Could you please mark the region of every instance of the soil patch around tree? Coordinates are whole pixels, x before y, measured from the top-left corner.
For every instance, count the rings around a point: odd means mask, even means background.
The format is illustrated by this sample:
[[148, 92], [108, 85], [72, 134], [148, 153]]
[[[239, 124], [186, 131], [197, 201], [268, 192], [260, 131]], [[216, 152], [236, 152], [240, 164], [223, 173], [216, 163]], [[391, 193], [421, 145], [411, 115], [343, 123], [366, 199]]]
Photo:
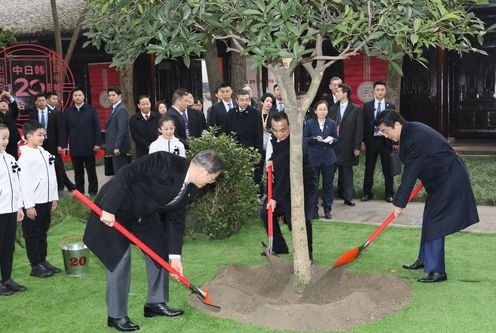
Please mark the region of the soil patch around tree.
[[222, 269], [214, 279], [201, 288], [208, 290], [210, 299], [221, 307], [221, 311], [212, 311], [210, 307], [203, 304], [193, 294], [189, 299], [189, 304], [210, 315], [239, 321], [273, 329], [323, 332], [327, 331], [347, 329], [354, 326], [372, 322], [407, 305], [411, 298], [411, 284], [406, 280], [390, 275], [356, 275], [341, 268], [331, 269], [327, 266], [314, 265], [312, 281], [300, 295], [293, 288], [294, 281], [292, 263], [284, 259], [273, 257], [271, 264], [246, 266], [230, 265]]

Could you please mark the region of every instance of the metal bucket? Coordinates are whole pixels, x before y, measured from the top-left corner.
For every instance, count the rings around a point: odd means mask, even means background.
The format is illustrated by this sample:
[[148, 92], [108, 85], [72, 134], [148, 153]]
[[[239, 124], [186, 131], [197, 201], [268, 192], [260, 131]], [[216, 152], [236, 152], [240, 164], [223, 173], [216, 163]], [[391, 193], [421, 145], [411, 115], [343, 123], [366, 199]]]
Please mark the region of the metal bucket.
[[[72, 276], [78, 276], [82, 275], [86, 273], [88, 269], [89, 255], [89, 250], [83, 242], [81, 236], [74, 236], [62, 240], [60, 244], [62, 252], [66, 274]], [[81, 242], [65, 244], [68, 240], [72, 240], [74, 239], [81, 240]]]

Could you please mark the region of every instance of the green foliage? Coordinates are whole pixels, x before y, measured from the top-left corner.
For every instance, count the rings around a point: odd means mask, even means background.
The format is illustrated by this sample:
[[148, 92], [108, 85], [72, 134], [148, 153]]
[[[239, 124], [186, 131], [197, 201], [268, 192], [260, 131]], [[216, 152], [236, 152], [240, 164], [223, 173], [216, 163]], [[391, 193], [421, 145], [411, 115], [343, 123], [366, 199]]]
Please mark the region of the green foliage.
[[0, 28], [0, 50], [4, 49], [6, 47], [11, 44], [15, 43], [16, 41], [14, 30], [10, 29], [4, 29]]
[[[251, 56], [257, 65], [271, 66], [280, 65], [282, 59], [292, 59], [290, 70], [299, 64], [317, 60], [334, 62], [361, 52], [389, 60], [399, 59], [405, 55], [426, 62], [422, 55], [423, 50], [430, 47], [439, 47], [460, 52], [485, 52], [472, 46], [474, 41], [481, 43], [486, 32], [484, 23], [466, 8], [476, 4], [475, 0], [412, 0], [408, 1], [392, 0], [357, 1], [351, 0], [318, 1], [302, 0], [279, 1], [275, 0], [166, 0], [129, 1], [125, 0], [90, 0], [88, 22], [90, 30], [86, 35], [91, 43], [98, 47], [105, 44], [105, 49], [114, 56], [114, 64], [121, 65], [131, 62], [144, 50], [156, 54], [158, 63], [165, 58], [183, 58], [187, 66], [191, 56], [199, 56], [204, 50], [203, 46], [208, 34], [217, 40], [225, 41], [229, 47], [243, 54]], [[321, 53], [321, 44], [328, 40], [339, 53], [337, 57], [327, 57]]]
[[259, 158], [259, 154], [252, 148], [246, 148], [240, 145], [231, 137], [224, 134], [217, 137], [214, 135], [215, 131], [211, 129], [211, 132], [199, 138], [190, 141], [190, 149], [187, 156], [191, 158], [200, 151], [212, 148], [219, 152], [227, 166], [227, 170], [218, 178], [215, 184], [209, 185], [200, 190], [198, 197], [190, 205], [188, 209], [188, 229], [190, 233], [202, 233], [211, 239], [223, 239], [239, 231], [246, 218], [257, 206], [256, 187], [252, 179], [253, 175], [254, 163]]

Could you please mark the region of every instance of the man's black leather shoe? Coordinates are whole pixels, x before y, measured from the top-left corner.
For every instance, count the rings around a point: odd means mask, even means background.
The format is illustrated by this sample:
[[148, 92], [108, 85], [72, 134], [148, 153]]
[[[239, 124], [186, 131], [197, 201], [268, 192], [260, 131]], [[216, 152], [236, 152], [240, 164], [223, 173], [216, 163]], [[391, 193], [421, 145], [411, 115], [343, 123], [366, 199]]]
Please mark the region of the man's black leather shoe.
[[10, 279], [4, 282], [4, 283], [8, 288], [14, 292], [22, 292], [26, 291], [27, 288], [24, 286], [19, 284], [12, 279]]
[[45, 261], [42, 262], [42, 265], [48, 270], [54, 273], [60, 273], [61, 271], [60, 269], [52, 265], [52, 264], [45, 260]]
[[414, 263], [409, 265], [407, 264], [402, 265], [402, 268], [409, 270], [416, 270], [424, 267], [425, 266], [423, 261], [419, 259], [417, 259]]
[[391, 203], [393, 202], [393, 197], [391, 196], [386, 196], [384, 199], [386, 202]]
[[7, 286], [4, 283], [0, 282], [0, 296], [9, 296], [13, 294], [15, 292], [12, 290]]
[[173, 317], [182, 315], [184, 312], [181, 310], [168, 307], [166, 303], [146, 303], [144, 307], [144, 316], [147, 317], [162, 316]]
[[332, 219], [332, 216], [330, 212], [329, 213], [325, 213], [325, 219]]
[[371, 196], [367, 195], [363, 195], [362, 199], [361, 197], [361, 202], [365, 202], [370, 200], [371, 198]]
[[132, 322], [128, 316], [120, 318], [116, 318], [108, 317], [107, 325], [120, 331], [135, 331], [140, 329], [140, 327]]
[[447, 274], [444, 272], [430, 272], [426, 277], [418, 279], [418, 282], [427, 283], [432, 283], [446, 281], [447, 279]]
[[344, 204], [348, 205], [349, 206], [355, 206], [355, 203], [351, 200], [352, 201], [344, 200]]
[[37, 265], [32, 267], [30, 275], [33, 276], [41, 278], [44, 278], [49, 277], [53, 275], [53, 272], [49, 270], [44, 266], [41, 263]]

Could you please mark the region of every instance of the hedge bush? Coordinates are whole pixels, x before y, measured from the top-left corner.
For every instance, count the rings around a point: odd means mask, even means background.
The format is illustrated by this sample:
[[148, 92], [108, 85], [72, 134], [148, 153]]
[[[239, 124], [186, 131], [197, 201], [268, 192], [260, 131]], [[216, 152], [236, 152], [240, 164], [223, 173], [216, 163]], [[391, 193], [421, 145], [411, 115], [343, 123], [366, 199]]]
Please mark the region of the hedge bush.
[[257, 188], [253, 181], [254, 164], [261, 156], [252, 148], [246, 148], [240, 145], [230, 136], [223, 134], [219, 136], [214, 135], [215, 131], [213, 129], [209, 132], [205, 132], [202, 137], [190, 140], [190, 148], [187, 153], [187, 158], [192, 159], [195, 154], [203, 150], [213, 148], [220, 154], [226, 164], [227, 168], [217, 179], [215, 184], [209, 185], [200, 190], [196, 198], [188, 207], [187, 222], [187, 232], [191, 234], [200, 233], [205, 235], [210, 239], [223, 239], [239, 231], [243, 223], [249, 215], [255, 212], [258, 206], [257, 195]]

